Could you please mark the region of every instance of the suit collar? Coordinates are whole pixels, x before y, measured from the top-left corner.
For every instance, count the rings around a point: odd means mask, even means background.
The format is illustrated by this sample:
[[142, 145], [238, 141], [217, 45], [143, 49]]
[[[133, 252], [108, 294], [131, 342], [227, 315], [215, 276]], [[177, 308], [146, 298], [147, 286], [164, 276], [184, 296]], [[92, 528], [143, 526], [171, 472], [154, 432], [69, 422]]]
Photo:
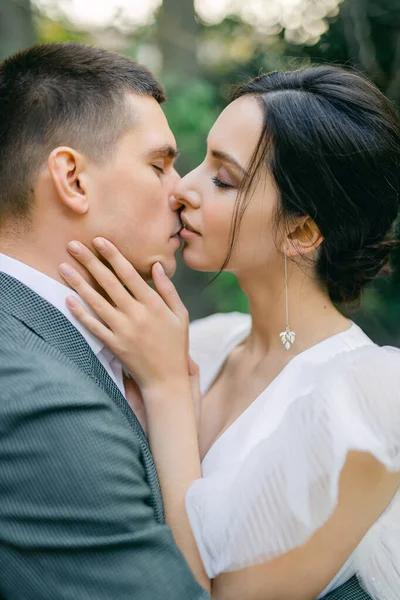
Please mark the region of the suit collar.
[[[88, 331], [72, 314], [66, 305], [66, 300], [67, 296], [75, 296], [81, 303], [85, 304], [76, 292], [67, 286], [32, 267], [7, 255], [0, 253], [0, 271], [7, 274], [22, 283], [38, 295], [46, 300], [63, 314], [82, 335], [97, 357], [104, 348], [104, 344]], [[91, 312], [90, 307], [84, 306]]]
[[0, 273], [0, 309], [11, 314], [53, 347], [57, 349], [72, 360], [88, 375], [120, 406], [134, 428], [147, 443], [147, 439], [136, 417], [130, 408], [118, 387], [99, 361], [91, 349], [86, 340], [68, 319], [56, 308], [40, 296], [19, 281], [5, 273]]

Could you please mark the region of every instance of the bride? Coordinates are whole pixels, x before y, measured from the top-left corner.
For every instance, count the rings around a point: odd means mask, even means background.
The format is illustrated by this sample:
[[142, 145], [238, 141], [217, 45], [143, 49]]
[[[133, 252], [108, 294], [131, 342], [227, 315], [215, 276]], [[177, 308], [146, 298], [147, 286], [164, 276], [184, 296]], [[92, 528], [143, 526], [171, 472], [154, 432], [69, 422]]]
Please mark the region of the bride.
[[[250, 316], [237, 313], [215, 315], [191, 324], [188, 358], [188, 314], [159, 262], [153, 266], [152, 276], [157, 292], [147, 285], [110, 241], [98, 238], [93, 241], [102, 262], [87, 248], [77, 257], [99, 283], [112, 302], [99, 295], [77, 274], [66, 280], [96, 312], [105, 326], [77, 302], [68, 304], [77, 318], [118, 356], [140, 386], [145, 412], [144, 418], [163, 493], [167, 523], [198, 580], [217, 600], [308, 600], [325, 595], [356, 574], [368, 592], [375, 600], [397, 600], [400, 585], [400, 351], [376, 346], [359, 327], [341, 314], [338, 305], [357, 300], [365, 287], [387, 263], [392, 245], [391, 236], [399, 205], [400, 132], [398, 119], [391, 104], [372, 84], [354, 73], [325, 66], [262, 76], [241, 87], [210, 131], [205, 161], [178, 183], [172, 207], [181, 209], [183, 257], [189, 267], [203, 271], [227, 270], [235, 274], [249, 301]], [[131, 399], [134, 410], [141, 415], [141, 396]], [[103, 263], [106, 259], [120, 280]]]

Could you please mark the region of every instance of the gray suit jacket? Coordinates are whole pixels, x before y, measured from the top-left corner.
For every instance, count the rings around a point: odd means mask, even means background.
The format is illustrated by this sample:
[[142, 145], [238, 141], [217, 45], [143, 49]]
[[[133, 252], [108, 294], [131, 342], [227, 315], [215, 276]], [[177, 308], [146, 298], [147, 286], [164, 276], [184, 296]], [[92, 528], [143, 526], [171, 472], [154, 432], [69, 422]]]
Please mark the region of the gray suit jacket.
[[[169, 529], [164, 523], [162, 499], [154, 463], [143, 430], [119, 390], [80, 334], [58, 310], [28, 288], [8, 275], [0, 273], [0, 598], [10, 600], [206, 600], [208, 595], [195, 581], [185, 561], [174, 543]], [[367, 600], [355, 582], [350, 582], [342, 593], [335, 592], [331, 600]]]
[[185, 561], [173, 541], [169, 528], [164, 524], [162, 500], [155, 467], [145, 435], [125, 399], [80, 334], [60, 312], [25, 286], [8, 275], [0, 274], [0, 597], [12, 600], [102, 600], [133, 600], [206, 600], [208, 595], [195, 581]]

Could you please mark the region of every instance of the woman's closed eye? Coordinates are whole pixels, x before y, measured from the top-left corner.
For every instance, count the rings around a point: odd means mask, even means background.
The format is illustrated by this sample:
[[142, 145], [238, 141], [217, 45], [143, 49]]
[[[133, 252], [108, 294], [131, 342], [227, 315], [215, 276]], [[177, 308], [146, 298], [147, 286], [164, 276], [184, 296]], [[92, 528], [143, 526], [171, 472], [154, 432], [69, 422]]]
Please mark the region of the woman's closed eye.
[[232, 189], [237, 187], [237, 183], [233, 176], [232, 176], [228, 170], [223, 167], [221, 167], [218, 171], [216, 175], [212, 177], [213, 184], [222, 190]]
[[216, 176], [213, 176], [212, 179], [213, 182], [216, 187], [218, 187], [222, 189], [229, 189], [233, 187], [233, 186], [222, 181]]

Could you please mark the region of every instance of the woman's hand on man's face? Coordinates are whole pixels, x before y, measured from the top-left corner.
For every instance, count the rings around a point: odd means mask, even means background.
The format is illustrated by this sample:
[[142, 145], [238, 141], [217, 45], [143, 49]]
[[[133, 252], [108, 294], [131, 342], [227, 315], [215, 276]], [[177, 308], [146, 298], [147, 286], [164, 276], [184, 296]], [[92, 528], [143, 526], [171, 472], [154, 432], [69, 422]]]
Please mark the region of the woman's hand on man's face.
[[102, 238], [95, 238], [93, 245], [99, 253], [109, 264], [113, 271], [101, 262], [89, 248], [78, 242], [70, 242], [67, 247], [74, 259], [81, 263], [104, 291], [109, 300], [99, 293], [72, 267], [64, 262], [60, 267], [60, 273], [69, 285], [96, 314], [101, 321], [95, 317], [73, 296], [67, 297], [67, 304], [72, 313], [89, 331], [103, 342], [121, 361], [134, 376], [143, 392], [148, 389], [179, 385], [182, 380], [189, 377], [188, 360], [188, 313], [170, 279], [166, 276], [160, 263], [153, 264], [152, 275], [156, 291], [150, 287], [111, 242]]

